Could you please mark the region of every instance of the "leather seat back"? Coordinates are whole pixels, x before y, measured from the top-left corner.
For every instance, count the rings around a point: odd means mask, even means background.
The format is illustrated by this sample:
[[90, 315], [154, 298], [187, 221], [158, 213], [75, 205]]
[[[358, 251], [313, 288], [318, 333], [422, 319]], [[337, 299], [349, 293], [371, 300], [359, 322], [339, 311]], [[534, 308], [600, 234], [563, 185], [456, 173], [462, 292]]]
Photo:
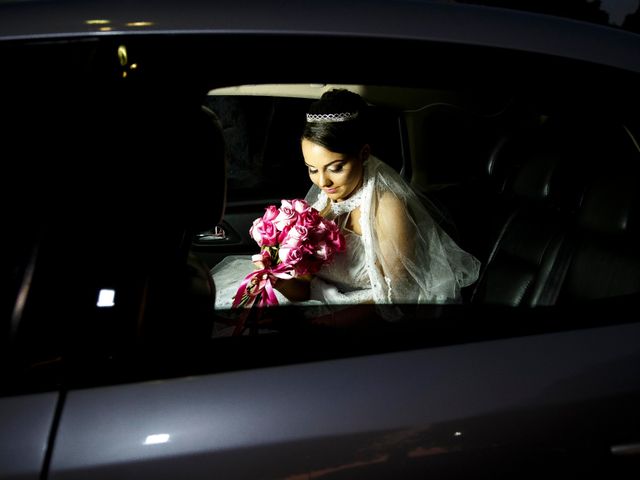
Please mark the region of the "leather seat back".
[[501, 198], [502, 208], [509, 212], [501, 227], [472, 296], [474, 302], [532, 306], [587, 300], [640, 292], [640, 257], [637, 247], [638, 234], [637, 219], [640, 185], [640, 154], [623, 127], [615, 122], [604, 124], [575, 118], [551, 119], [531, 140], [509, 151], [519, 157], [518, 161], [498, 160], [509, 165], [511, 174], [505, 175], [505, 190]]

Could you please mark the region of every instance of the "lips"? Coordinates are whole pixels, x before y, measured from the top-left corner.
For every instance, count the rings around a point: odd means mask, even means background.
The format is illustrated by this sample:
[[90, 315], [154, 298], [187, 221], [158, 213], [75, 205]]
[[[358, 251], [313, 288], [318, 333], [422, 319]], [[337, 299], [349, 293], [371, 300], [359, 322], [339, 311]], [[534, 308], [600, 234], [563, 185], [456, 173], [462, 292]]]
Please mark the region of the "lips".
[[338, 189], [336, 188], [327, 188], [329, 189], [325, 189], [325, 191], [327, 194], [331, 194], [336, 193]]

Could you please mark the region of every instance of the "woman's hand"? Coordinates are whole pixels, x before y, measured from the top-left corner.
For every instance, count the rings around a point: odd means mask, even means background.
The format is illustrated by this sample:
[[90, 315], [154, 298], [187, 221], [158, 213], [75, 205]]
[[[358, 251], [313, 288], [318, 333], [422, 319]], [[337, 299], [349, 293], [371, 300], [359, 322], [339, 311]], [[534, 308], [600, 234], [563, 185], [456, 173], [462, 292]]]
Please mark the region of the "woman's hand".
[[[303, 277], [303, 278], [282, 279], [278, 278], [272, 279], [272, 286], [281, 293], [288, 299], [291, 301], [304, 301], [310, 299], [310, 293], [309, 284], [310, 278]], [[258, 260], [253, 262], [257, 270], [261, 270], [265, 268], [264, 263]], [[259, 281], [255, 278], [251, 281], [255, 284]]]

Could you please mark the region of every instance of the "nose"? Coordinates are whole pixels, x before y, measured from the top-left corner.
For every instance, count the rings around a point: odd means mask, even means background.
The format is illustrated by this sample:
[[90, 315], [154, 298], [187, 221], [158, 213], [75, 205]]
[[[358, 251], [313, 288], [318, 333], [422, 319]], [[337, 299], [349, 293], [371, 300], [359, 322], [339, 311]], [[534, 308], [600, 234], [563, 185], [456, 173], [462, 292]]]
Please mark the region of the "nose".
[[326, 187], [332, 186], [332, 182], [330, 178], [326, 173], [320, 172], [319, 185], [321, 188]]

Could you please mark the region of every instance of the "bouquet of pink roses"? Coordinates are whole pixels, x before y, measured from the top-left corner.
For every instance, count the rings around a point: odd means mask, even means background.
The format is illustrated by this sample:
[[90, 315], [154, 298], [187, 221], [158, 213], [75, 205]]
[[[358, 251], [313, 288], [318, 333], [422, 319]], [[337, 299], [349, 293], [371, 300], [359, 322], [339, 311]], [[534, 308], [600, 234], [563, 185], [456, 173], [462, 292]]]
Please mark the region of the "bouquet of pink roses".
[[[274, 204], [267, 207], [264, 215], [254, 221], [249, 233], [261, 248], [261, 252], [252, 257], [253, 262], [261, 262], [264, 267], [251, 273], [244, 278], [234, 298], [233, 307], [251, 308], [254, 304], [262, 307], [278, 305], [278, 301], [272, 286], [277, 279], [289, 279], [317, 273], [323, 264], [331, 260], [335, 253], [345, 251], [345, 239], [338, 226], [332, 221], [324, 218], [303, 199], [283, 200], [279, 209]], [[240, 323], [236, 331], [242, 330], [244, 321]]]

